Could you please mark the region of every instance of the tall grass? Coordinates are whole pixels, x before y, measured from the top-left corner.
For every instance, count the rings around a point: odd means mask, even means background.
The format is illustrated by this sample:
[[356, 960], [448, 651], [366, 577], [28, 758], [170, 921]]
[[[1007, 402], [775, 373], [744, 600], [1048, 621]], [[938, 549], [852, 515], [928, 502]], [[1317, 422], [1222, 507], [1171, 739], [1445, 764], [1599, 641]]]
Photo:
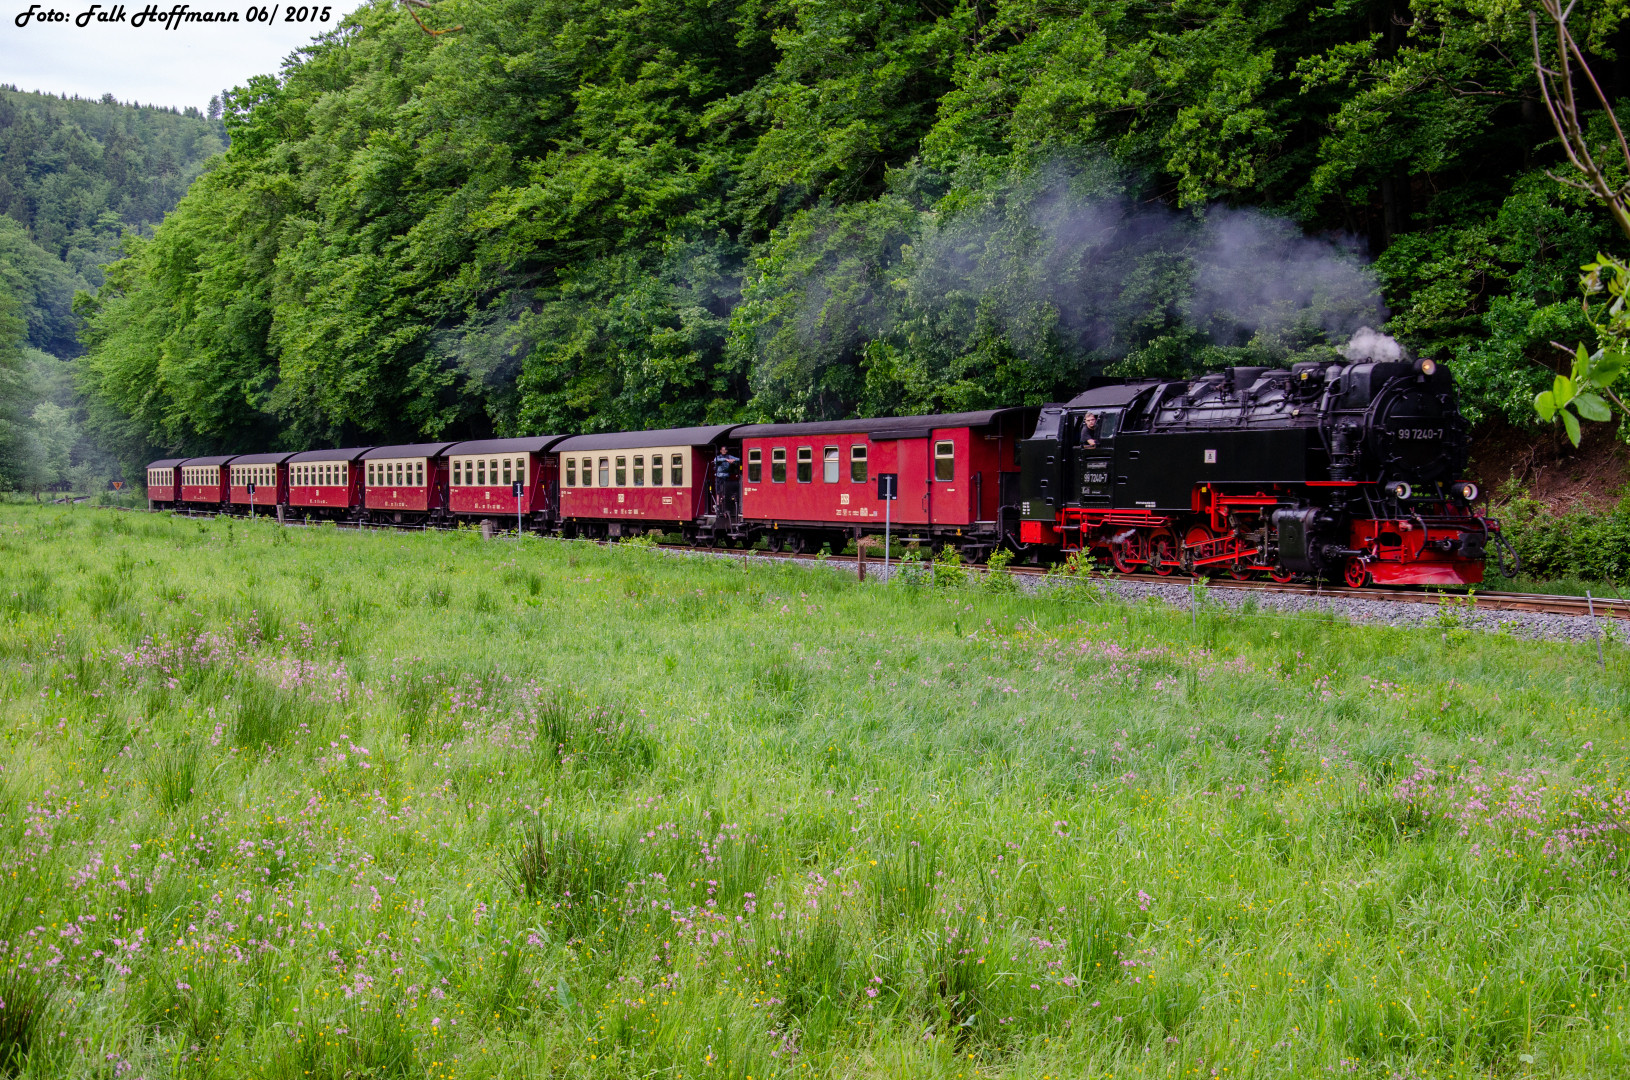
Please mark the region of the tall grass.
[[1218, 1076], [1624, 1076], [1627, 1064], [1630, 785], [1625, 737], [1630, 657], [1611, 642], [1600, 673], [1593, 647], [1529, 642], [1452, 627], [1400, 630], [1208, 606], [1195, 614], [1117, 601], [1088, 582], [1036, 596], [1007, 591], [946, 562], [923, 564], [914, 585], [861, 585], [830, 567], [745, 564], [641, 549], [187, 521], [102, 510], [0, 506], [0, 821], [0, 1071], [35, 1077]]

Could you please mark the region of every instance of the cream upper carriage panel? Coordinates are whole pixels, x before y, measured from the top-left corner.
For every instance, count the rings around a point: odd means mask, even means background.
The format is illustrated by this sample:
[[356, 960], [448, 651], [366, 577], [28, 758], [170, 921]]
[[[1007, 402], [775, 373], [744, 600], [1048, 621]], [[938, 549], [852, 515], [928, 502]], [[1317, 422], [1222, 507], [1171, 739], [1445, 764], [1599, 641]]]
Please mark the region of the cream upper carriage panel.
[[690, 488], [695, 481], [691, 446], [670, 444], [602, 450], [589, 450], [561, 454], [562, 486], [566, 488]]

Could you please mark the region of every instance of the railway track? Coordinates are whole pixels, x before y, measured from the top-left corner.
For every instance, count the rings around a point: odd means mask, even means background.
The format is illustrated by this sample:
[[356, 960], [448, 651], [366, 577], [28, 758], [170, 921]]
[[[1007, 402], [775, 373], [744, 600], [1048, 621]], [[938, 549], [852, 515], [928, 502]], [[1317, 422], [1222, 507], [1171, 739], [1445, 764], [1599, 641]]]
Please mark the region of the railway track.
[[[1390, 589], [1373, 586], [1359, 589], [1310, 583], [1282, 583], [1251, 579], [1183, 577], [1103, 572], [1103, 580], [1143, 584], [1301, 595], [1306, 597], [1369, 601], [1387, 601], [1573, 616], [1630, 620], [1630, 599], [1467, 590]], [[739, 557], [754, 557], [790, 561], [820, 561], [823, 556], [729, 548], [662, 544], [661, 550]], [[1010, 566], [1008, 572], [1023, 576], [1045, 577], [1047, 570], [1037, 567]], [[854, 555], [825, 556], [827, 565], [852, 566], [858, 561]], [[338, 523], [341, 528], [376, 528], [400, 531], [403, 526]], [[187, 512], [178, 516], [197, 517], [234, 517], [238, 515]], [[982, 572], [985, 567], [975, 564], [965, 568]], [[867, 565], [879, 565], [882, 561], [872, 556]], [[444, 527], [418, 526], [423, 532]], [[609, 541], [576, 541], [608, 545]]]
[[[1100, 574], [1103, 580], [1143, 584], [1287, 594], [1349, 600], [1406, 602], [1435, 605], [1469, 606], [1484, 610], [1505, 610], [1575, 616], [1607, 617], [1630, 620], [1630, 599], [1470, 590], [1458, 591], [1391, 589], [1371, 586], [1362, 589], [1306, 583], [1282, 583], [1258, 580], [1240, 580], [1229, 577], [1211, 579], [1174, 575], [1166, 577], [1138, 574], [1122, 574], [1110, 571]], [[813, 561], [821, 557], [813, 555], [662, 545], [664, 549], [699, 553]], [[1045, 577], [1045, 568], [1009, 566], [1008, 572], [1023, 576]], [[827, 565], [855, 565], [856, 556], [826, 556]], [[868, 565], [879, 565], [881, 559], [868, 558]], [[983, 566], [971, 565], [965, 569], [983, 570]]]

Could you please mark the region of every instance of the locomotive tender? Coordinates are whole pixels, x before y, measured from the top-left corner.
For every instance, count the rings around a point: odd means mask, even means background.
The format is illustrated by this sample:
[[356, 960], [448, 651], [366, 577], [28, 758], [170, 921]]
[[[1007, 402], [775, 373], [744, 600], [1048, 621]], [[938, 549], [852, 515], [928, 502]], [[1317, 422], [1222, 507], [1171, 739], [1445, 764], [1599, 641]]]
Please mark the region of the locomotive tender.
[[662, 531], [707, 545], [767, 542], [773, 550], [833, 547], [884, 531], [876, 475], [899, 477], [891, 524], [902, 537], [982, 558], [1001, 545], [1039, 562], [1079, 553], [1127, 573], [1302, 577], [1362, 584], [1471, 584], [1481, 581], [1487, 549], [1505, 546], [1498, 522], [1476, 512], [1477, 487], [1465, 478], [1467, 432], [1449, 372], [1430, 360], [1400, 359], [1269, 368], [1235, 367], [1189, 380], [1098, 380], [1066, 404], [934, 416], [697, 428], [157, 461], [147, 467], [150, 506], [227, 513], [249, 511], [244, 477], [258, 481], [254, 504], [265, 505], [269, 494], [294, 518], [437, 526], [483, 520], [549, 534], [614, 538]]

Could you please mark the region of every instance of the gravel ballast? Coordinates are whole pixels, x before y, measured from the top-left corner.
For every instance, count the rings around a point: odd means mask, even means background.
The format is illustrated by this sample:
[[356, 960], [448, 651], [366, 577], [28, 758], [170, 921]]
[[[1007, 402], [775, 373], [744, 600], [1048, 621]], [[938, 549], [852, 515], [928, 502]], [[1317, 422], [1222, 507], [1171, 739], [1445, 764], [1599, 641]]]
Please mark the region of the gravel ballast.
[[[1038, 574], [1016, 574], [1017, 587], [1026, 592], [1063, 589], [1079, 592], [1084, 603], [1107, 593], [1131, 603], [1157, 600], [1187, 612], [1197, 594], [1203, 604], [1220, 604], [1236, 611], [1249, 611], [1266, 617], [1321, 613], [1357, 623], [1440, 630], [1460, 629], [1491, 633], [1505, 633], [1528, 639], [1585, 642], [1604, 636], [1610, 642], [1621, 636], [1615, 618], [1579, 616], [1478, 607], [1474, 604], [1447, 609], [1435, 603], [1229, 588], [1225, 582], [1201, 589], [1187, 582], [1103, 577], [1089, 580], [1049, 578]], [[853, 575], [853, 558], [834, 559], [824, 563], [758, 551], [750, 556], [720, 553], [717, 557], [794, 563]], [[898, 562], [886, 568], [879, 559], [867, 561], [868, 581], [887, 581], [899, 570]]]

